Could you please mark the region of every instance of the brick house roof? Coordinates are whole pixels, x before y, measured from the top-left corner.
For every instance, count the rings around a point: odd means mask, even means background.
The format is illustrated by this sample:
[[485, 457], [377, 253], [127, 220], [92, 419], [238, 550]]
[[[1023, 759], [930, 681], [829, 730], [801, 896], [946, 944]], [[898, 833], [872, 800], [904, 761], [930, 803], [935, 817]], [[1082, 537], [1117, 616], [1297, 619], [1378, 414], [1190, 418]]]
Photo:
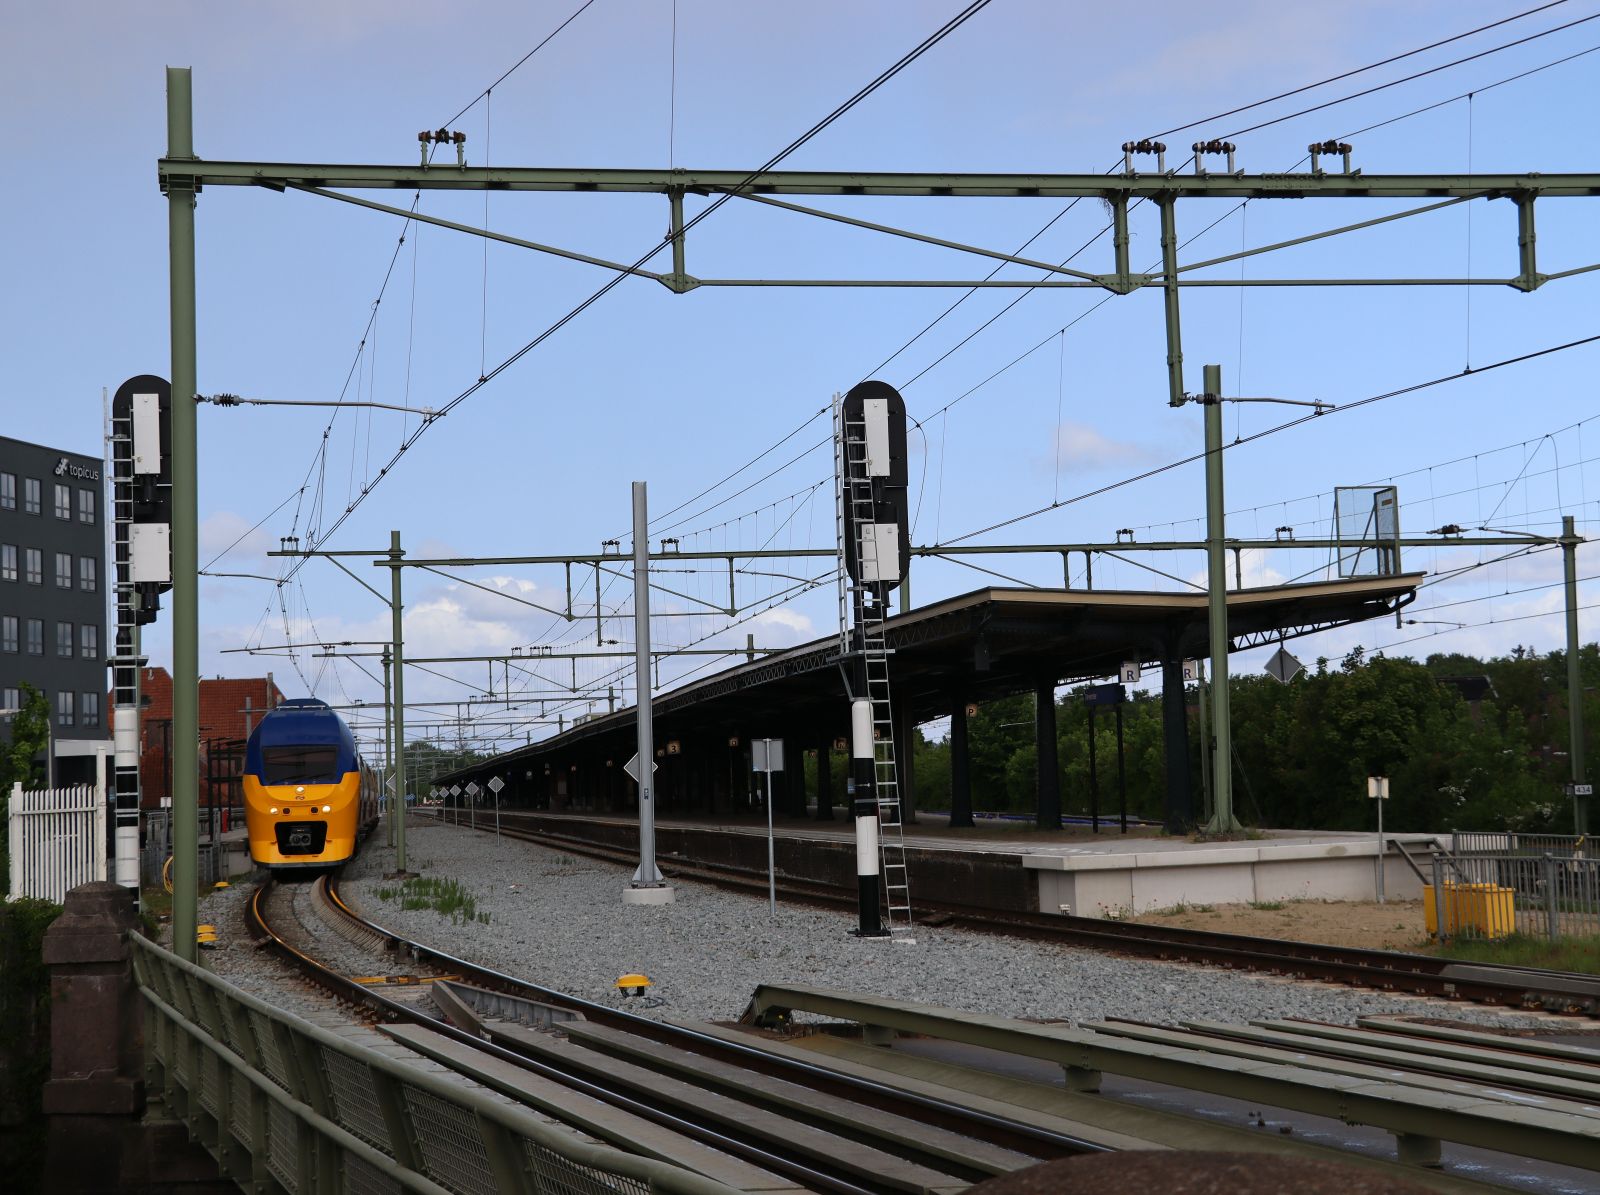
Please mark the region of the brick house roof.
[[[285, 698], [270, 674], [262, 678], [201, 678], [198, 689], [202, 784], [206, 765], [206, 742], [210, 740], [244, 740], [259, 721], [261, 713], [282, 703]], [[156, 807], [169, 795], [167, 754], [171, 745], [172, 678], [165, 668], [151, 667], [143, 668], [140, 680], [143, 702], [140, 737], [142, 806]], [[108, 708], [115, 697], [108, 694]]]

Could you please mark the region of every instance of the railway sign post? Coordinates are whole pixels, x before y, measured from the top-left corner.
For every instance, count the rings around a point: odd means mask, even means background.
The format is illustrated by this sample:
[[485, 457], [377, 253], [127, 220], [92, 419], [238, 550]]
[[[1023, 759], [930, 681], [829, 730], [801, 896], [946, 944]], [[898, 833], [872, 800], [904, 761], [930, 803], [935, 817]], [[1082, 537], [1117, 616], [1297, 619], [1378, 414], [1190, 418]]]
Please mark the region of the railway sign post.
[[[633, 584], [635, 639], [636, 754], [632, 762], [638, 793], [640, 862], [628, 886], [623, 891], [624, 904], [666, 904], [674, 899], [673, 889], [665, 884], [655, 860], [654, 809], [653, 793], [654, 787], [653, 692], [650, 641], [649, 561], [647, 487], [644, 481], [632, 482]], [[651, 768], [647, 773], [638, 761], [647, 761]]]
[[1385, 903], [1385, 843], [1383, 831], [1383, 803], [1389, 796], [1389, 782], [1387, 776], [1369, 776], [1367, 783], [1369, 799], [1374, 799], [1377, 803], [1377, 817], [1378, 851], [1377, 855], [1375, 888], [1378, 903]]
[[753, 770], [766, 773], [766, 807], [768, 830], [769, 911], [770, 919], [776, 921], [775, 882], [775, 857], [772, 800], [772, 772], [783, 770], [783, 740], [766, 738], [751, 740]]
[[481, 790], [475, 781], [469, 781], [466, 788], [469, 804], [469, 827], [475, 830], [475, 810]]
[[460, 806], [459, 801], [462, 791], [458, 784], [453, 784], [449, 791], [455, 811], [455, 824], [459, 826], [459, 810]]
[[494, 796], [496, 819], [495, 817], [496, 834], [500, 834], [500, 806], [499, 795], [505, 786], [505, 782], [496, 774], [488, 781], [487, 786]]

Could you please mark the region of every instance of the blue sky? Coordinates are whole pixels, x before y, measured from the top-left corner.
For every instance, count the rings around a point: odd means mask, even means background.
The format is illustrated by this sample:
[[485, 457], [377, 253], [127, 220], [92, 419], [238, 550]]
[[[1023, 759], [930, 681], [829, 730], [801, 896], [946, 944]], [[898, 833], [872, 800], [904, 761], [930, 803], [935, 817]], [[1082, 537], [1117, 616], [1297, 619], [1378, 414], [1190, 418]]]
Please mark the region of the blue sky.
[[[866, 375], [900, 385], [926, 436], [913, 438], [918, 543], [945, 541], [1186, 455], [1200, 446], [1199, 411], [1166, 407], [1160, 296], [1038, 291], [985, 326], [1019, 291], [981, 292], [896, 354], [962, 293], [944, 290], [705, 289], [682, 296], [630, 280], [426, 432], [327, 544], [379, 548], [398, 527], [412, 552], [436, 556], [589, 552], [627, 531], [630, 480], [650, 482], [653, 511], [668, 511], [768, 448]], [[165, 205], [154, 172], [164, 141], [164, 65], [193, 67], [196, 153], [217, 160], [413, 162], [417, 134], [461, 109], [579, 5], [286, 0], [251, 6], [169, 3], [34, 6], [14, 17], [0, 55], [0, 97], [14, 117], [0, 208], [10, 232], [0, 282], [0, 330], [12, 378], [0, 403], [4, 434], [97, 452], [103, 390], [138, 372], [168, 373]], [[1100, 171], [1125, 141], [1262, 99], [1533, 7], [1503, 3], [1151, 4], [1112, 7], [999, 0], [784, 164], [814, 169]], [[426, 227], [395, 253], [400, 221], [309, 196], [213, 187], [197, 206], [201, 391], [440, 406], [607, 280], [600, 270]], [[955, 3], [758, 4], [684, 0], [672, 0], [600, 0], [461, 119], [470, 163], [747, 169], [760, 164], [962, 7]], [[1240, 447], [1226, 458], [1231, 535], [1327, 534], [1334, 487], [1397, 477], [1408, 532], [1454, 523], [1552, 531], [1566, 512], [1592, 531], [1600, 514], [1598, 353], [1589, 346], [1376, 404]], [[1524, 295], [1505, 288], [1190, 289], [1183, 297], [1187, 383], [1218, 361], [1229, 392], [1342, 403], [1600, 332], [1600, 281], [1591, 273]], [[1594, 170], [1600, 52], [1500, 83], [1600, 44], [1600, 19], [1236, 138], [1244, 170], [1297, 169], [1307, 144], [1438, 106], [1350, 138], [1365, 173]], [[215, 573], [276, 573], [276, 538], [327, 528], [417, 421], [392, 412], [201, 409], [201, 557]], [[273, 672], [289, 692], [371, 701], [378, 689], [356, 662], [221, 655], [243, 645], [380, 638], [388, 612], [330, 565], [313, 562], [287, 587], [222, 576], [203, 579], [202, 668], [207, 675]], [[688, 270], [706, 276], [982, 277], [982, 260], [733, 202], [690, 234]], [[1408, 653], [1560, 646], [1558, 552], [1478, 568], [1425, 590], [1412, 626], [1370, 625], [1303, 641], [1296, 654], [1339, 656], [1354, 643]], [[1244, 263], [1245, 276], [1508, 275], [1515, 272], [1515, 218], [1509, 203], [1478, 202]], [[818, 419], [761, 463], [661, 525], [686, 547], [825, 546], [832, 537], [831, 468]], [[407, 576], [410, 652], [432, 656], [595, 641], [593, 575], [574, 575], [573, 622], [440, 576]], [[739, 577], [740, 624], [693, 612], [727, 601], [725, 575], [668, 573], [657, 642], [790, 644], [833, 629], [832, 586], [773, 606], [802, 568]], [[1200, 536], [1203, 477], [1190, 465], [973, 540], [1042, 542]], [[660, 196], [492, 196], [490, 227], [608, 258], [632, 260], [666, 228]], [[1180, 205], [1187, 258], [1209, 257], [1398, 210], [1400, 203], [1309, 201]], [[1063, 209], [1059, 201], [858, 200], [814, 205], [1009, 252]], [[1183, 147], [1600, 12], [1594, 0], [1569, 3], [1381, 69], [1167, 138]], [[1538, 208], [1541, 268], [1552, 271], [1600, 262], [1594, 201], [1546, 200]], [[1033, 243], [1029, 255], [1104, 270], [1111, 260], [1101, 205], [1084, 200]], [[480, 665], [408, 675], [409, 700], [455, 701], [506, 683]], [[545, 607], [567, 607], [561, 570], [478, 569], [474, 580]], [[1306, 552], [1247, 560], [1250, 581], [1318, 575], [1326, 557]], [[970, 569], [917, 564], [918, 603], [983, 584]], [[431, 192], [423, 212], [482, 224], [484, 197]], [[1229, 438], [1280, 423], [1290, 407], [1238, 406], [1227, 411]], [[1432, 571], [1479, 563], [1485, 552], [1416, 550], [1407, 564]], [[629, 691], [627, 667], [613, 660], [579, 665], [579, 681]], [[552, 665], [511, 676], [512, 688], [552, 692], [571, 677]], [[1097, 587], [1167, 585], [1130, 565], [1104, 564]], [[1158, 254], [1153, 212], [1133, 219], [1135, 267]], [[1002, 572], [1055, 584], [1058, 562], [1007, 560]], [[1204, 576], [1197, 556], [1148, 561], [1190, 579]], [[625, 611], [626, 583], [602, 577], [604, 611]], [[165, 618], [145, 636], [154, 662], [170, 660]], [[598, 637], [629, 643], [628, 623], [608, 616]]]

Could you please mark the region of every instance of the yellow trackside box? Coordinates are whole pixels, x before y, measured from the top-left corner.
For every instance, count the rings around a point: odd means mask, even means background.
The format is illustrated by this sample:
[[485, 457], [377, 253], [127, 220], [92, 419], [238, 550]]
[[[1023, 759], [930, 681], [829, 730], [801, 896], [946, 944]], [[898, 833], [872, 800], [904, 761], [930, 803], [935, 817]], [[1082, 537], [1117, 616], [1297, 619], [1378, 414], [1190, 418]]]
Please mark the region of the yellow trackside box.
[[[1491, 939], [1506, 937], [1515, 931], [1514, 892], [1511, 888], [1493, 884], [1459, 884], [1448, 882], [1444, 885], [1444, 933], [1450, 936], [1466, 931], [1473, 935]], [[1433, 885], [1424, 885], [1423, 894], [1426, 931], [1431, 936], [1439, 936], [1438, 903]]]
[[1489, 883], [1459, 885], [1456, 894], [1456, 907], [1460, 926], [1472, 928], [1480, 936], [1491, 939], [1509, 936], [1515, 929], [1514, 893], [1511, 888]]

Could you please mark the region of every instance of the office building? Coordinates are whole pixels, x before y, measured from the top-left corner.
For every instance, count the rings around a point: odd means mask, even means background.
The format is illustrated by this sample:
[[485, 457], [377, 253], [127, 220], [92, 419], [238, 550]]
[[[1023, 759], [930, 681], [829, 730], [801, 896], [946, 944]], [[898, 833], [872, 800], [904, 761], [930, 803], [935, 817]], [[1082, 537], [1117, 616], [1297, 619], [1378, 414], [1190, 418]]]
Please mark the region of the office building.
[[93, 783], [96, 755], [109, 754], [111, 730], [106, 660], [114, 646], [108, 627], [108, 598], [115, 581], [109, 565], [108, 515], [103, 462], [98, 458], [0, 436], [0, 710], [19, 709], [24, 681], [43, 692], [49, 705], [55, 784]]

